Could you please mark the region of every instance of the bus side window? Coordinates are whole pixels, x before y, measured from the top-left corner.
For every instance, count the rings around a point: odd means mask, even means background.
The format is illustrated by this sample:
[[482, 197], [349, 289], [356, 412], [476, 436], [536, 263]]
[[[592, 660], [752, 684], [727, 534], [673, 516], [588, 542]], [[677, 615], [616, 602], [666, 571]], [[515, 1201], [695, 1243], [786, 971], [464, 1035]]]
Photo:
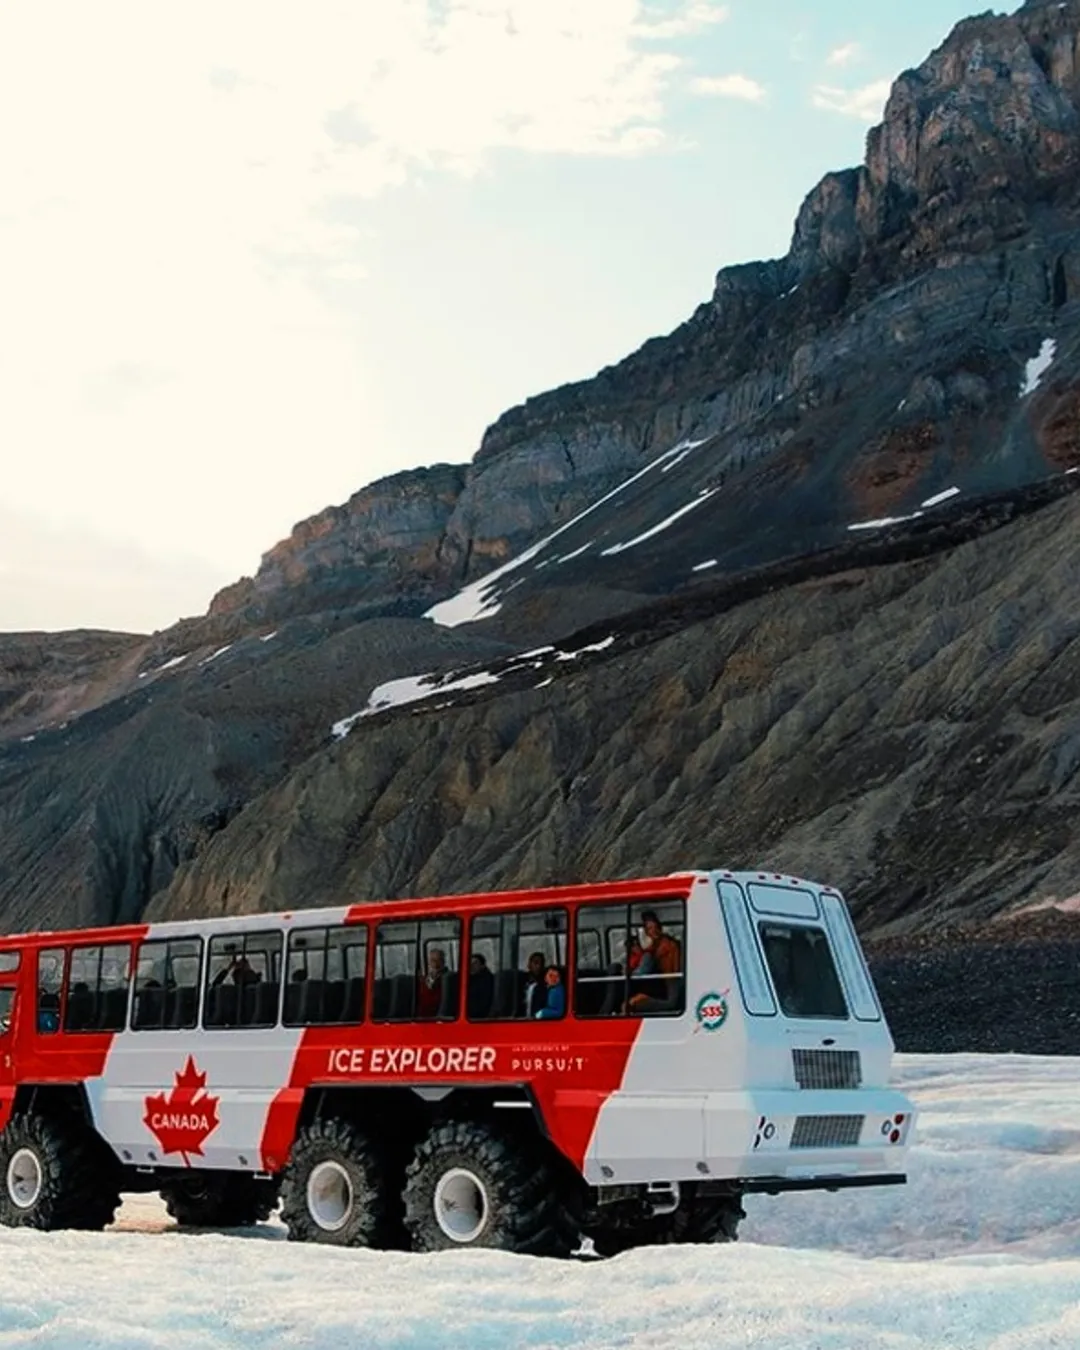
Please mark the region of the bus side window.
[[616, 906], [582, 905], [577, 914], [575, 1014], [582, 1017], [678, 1015], [685, 1010], [685, 902], [681, 900], [662, 900]]
[[372, 1019], [381, 1021], [454, 1020], [458, 1017], [461, 921], [451, 917], [381, 923], [376, 930], [376, 977], [373, 995]]
[[284, 1025], [295, 1026], [360, 1023], [363, 1018], [367, 947], [367, 928], [346, 926], [329, 928], [294, 929], [289, 936], [283, 1019]]
[[38, 954], [37, 1003], [37, 1029], [40, 1034], [55, 1034], [60, 1028], [61, 994], [64, 978], [66, 951], [61, 948], [40, 950]]
[[131, 944], [107, 944], [73, 948], [71, 954], [64, 1022], [65, 1032], [121, 1031], [127, 1022], [128, 990], [131, 961]]
[[580, 906], [577, 915], [575, 986], [575, 1014], [583, 1017], [610, 1016], [620, 1013], [626, 1000], [626, 970], [622, 959], [626, 946], [627, 906], [590, 906]]
[[630, 971], [630, 994], [627, 1007], [630, 1015], [677, 1015], [685, 1010], [685, 903], [681, 901], [659, 901], [632, 905], [630, 909], [629, 961]]
[[14, 1008], [15, 996], [15, 990], [9, 987], [2, 987], [0, 991], [0, 1037], [6, 1036], [10, 1031]]
[[150, 941], [143, 944], [139, 951], [131, 1018], [131, 1025], [133, 1030], [192, 1029], [197, 1025], [198, 1000], [202, 947], [201, 937]]
[[[480, 915], [472, 920], [470, 932], [470, 958], [466, 1010], [469, 1020], [503, 1020], [536, 1019], [543, 1010], [546, 1018], [565, 1015], [565, 1002], [559, 1012], [557, 998], [548, 994], [553, 983], [561, 983], [565, 992], [567, 977], [567, 912], [561, 909], [532, 910]], [[557, 980], [548, 973], [555, 968]]]
[[283, 938], [280, 930], [236, 932], [211, 939], [209, 943], [203, 1013], [203, 1027], [208, 1028], [269, 1027], [277, 1025], [280, 997]]

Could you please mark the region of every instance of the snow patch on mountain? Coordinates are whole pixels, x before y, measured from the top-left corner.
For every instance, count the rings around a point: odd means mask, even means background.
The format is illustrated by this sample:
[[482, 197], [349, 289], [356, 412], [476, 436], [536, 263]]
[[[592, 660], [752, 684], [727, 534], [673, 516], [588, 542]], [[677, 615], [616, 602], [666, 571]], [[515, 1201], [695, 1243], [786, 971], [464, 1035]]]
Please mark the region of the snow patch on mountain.
[[1052, 364], [1056, 354], [1056, 341], [1052, 339], [1045, 339], [1042, 343], [1038, 354], [1026, 362], [1023, 387], [1021, 391], [1021, 398], [1027, 397], [1039, 387], [1043, 376]]
[[681, 507], [657, 524], [627, 541], [613, 545], [602, 551], [601, 556], [606, 557], [615, 555], [635, 547], [665, 531], [676, 521], [684, 516], [715, 494], [716, 489], [703, 490], [699, 496]]
[[555, 540], [652, 471], [686, 449], [686, 443], [681, 442], [660, 455], [565, 524], [514, 558], [464, 588], [453, 596], [429, 608], [423, 615], [440, 626], [454, 627], [488, 618], [499, 612], [502, 602], [496, 596], [503, 578], [535, 558]]

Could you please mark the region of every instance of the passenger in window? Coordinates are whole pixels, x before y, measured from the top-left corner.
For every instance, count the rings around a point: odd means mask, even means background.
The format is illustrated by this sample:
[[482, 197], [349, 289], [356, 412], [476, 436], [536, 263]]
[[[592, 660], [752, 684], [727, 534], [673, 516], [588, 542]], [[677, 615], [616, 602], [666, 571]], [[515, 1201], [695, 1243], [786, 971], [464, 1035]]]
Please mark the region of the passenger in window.
[[632, 978], [636, 976], [643, 976], [656, 973], [656, 958], [654, 953], [651, 949], [652, 940], [643, 926], [639, 933], [631, 934], [628, 951], [628, 967]]
[[535, 951], [528, 957], [523, 997], [524, 1001], [524, 1015], [528, 1018], [535, 1018], [547, 1003], [547, 986], [545, 982], [545, 957], [543, 952]]
[[437, 1018], [441, 1007], [444, 989], [448, 975], [445, 956], [443, 949], [433, 948], [428, 951], [428, 965], [427, 972], [420, 980], [417, 1003], [417, 1017], [422, 1018]]
[[487, 964], [486, 959], [481, 953], [472, 953], [470, 960], [470, 969], [467, 996], [467, 1017], [472, 1018], [483, 1018], [490, 1015], [494, 994], [494, 976]]
[[58, 1031], [60, 1023], [59, 1014], [59, 996], [53, 993], [44, 992], [39, 995], [38, 1031], [44, 1033], [53, 1033]]
[[218, 987], [225, 979], [231, 975], [233, 983], [239, 986], [258, 983], [261, 979], [261, 973], [252, 968], [246, 956], [242, 955], [238, 956], [234, 954], [229, 965], [222, 968], [211, 982], [211, 987]]
[[682, 972], [680, 944], [664, 931], [658, 916], [654, 911], [647, 911], [641, 916], [644, 932], [643, 947], [647, 946], [638, 969], [638, 976], [643, 977], [645, 972], [642, 968], [649, 957], [655, 963], [650, 970], [654, 977], [649, 983], [655, 986], [653, 994], [634, 993], [629, 1000], [629, 1009], [633, 1011], [662, 1011], [674, 1006], [678, 997], [678, 978], [663, 980], [654, 978], [658, 975], [678, 977]]
[[564, 1017], [566, 1008], [565, 991], [558, 968], [554, 966], [549, 966], [545, 974], [546, 996], [545, 1006], [539, 1009], [534, 1016], [538, 1019], [556, 1019]]

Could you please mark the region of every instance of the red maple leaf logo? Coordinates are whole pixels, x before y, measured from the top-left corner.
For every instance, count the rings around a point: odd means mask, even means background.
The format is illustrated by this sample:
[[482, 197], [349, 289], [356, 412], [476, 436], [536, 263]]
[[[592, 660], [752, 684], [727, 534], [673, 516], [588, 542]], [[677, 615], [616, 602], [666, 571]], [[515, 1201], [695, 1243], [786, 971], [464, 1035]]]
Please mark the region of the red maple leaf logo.
[[143, 1122], [159, 1142], [163, 1154], [180, 1153], [186, 1166], [190, 1166], [189, 1155], [203, 1156], [202, 1144], [220, 1123], [217, 1111], [219, 1098], [210, 1095], [205, 1091], [206, 1073], [199, 1074], [192, 1056], [188, 1056], [184, 1070], [175, 1074], [175, 1086], [169, 1094], [159, 1093], [145, 1099], [146, 1112]]

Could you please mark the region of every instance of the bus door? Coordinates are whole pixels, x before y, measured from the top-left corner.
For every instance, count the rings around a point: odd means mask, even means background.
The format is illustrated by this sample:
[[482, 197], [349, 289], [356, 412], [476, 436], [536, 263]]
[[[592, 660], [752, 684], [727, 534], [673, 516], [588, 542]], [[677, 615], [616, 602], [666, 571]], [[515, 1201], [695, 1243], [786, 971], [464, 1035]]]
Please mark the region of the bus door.
[[22, 955], [20, 951], [6, 951], [0, 954], [0, 1129], [5, 1126], [11, 1114], [16, 1086], [15, 1038], [17, 1030], [16, 1017], [19, 1001], [17, 984]]

